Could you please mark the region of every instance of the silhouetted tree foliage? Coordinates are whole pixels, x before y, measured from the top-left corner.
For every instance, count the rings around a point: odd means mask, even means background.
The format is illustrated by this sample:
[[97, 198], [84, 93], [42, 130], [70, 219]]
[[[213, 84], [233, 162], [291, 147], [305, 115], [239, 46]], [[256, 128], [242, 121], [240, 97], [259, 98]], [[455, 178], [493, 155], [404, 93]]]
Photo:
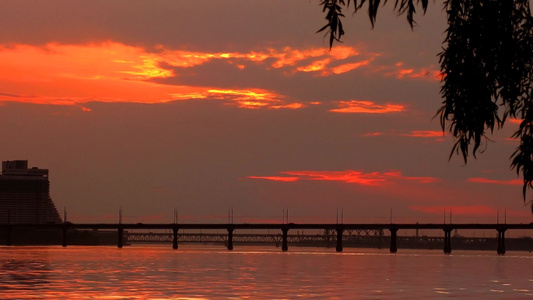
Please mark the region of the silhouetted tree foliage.
[[[442, 5], [447, 14], [448, 26], [442, 52], [438, 54], [441, 66], [443, 106], [437, 111], [443, 131], [448, 130], [456, 139], [449, 158], [455, 153], [461, 154], [466, 164], [470, 152], [475, 158], [483, 139], [488, 140], [487, 133], [502, 127], [508, 117], [522, 119], [521, 124], [512, 137], [520, 139], [520, 145], [511, 156], [511, 168], [515, 168], [518, 174], [524, 176], [523, 194], [525, 202], [527, 188], [533, 188], [533, 23], [528, 0], [445, 0]], [[327, 31], [331, 48], [335, 41], [340, 42], [344, 32], [342, 24], [343, 9], [351, 7], [355, 13], [366, 7], [373, 27], [380, 4], [386, 4], [387, 0], [322, 0], [320, 4], [326, 14], [327, 24], [317, 32]], [[415, 25], [414, 16], [419, 8], [425, 13], [428, 6], [428, 0], [394, 0], [394, 10], [400, 15], [405, 15], [411, 28]]]

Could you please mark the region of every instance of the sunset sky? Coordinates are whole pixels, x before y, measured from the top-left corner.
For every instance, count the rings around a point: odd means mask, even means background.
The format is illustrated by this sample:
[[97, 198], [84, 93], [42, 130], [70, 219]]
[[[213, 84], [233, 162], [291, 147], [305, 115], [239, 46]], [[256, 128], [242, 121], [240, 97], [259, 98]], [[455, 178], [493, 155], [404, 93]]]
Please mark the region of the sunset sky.
[[511, 155], [519, 143], [510, 138], [518, 124], [510, 122], [483, 144], [483, 153], [465, 165], [460, 155], [448, 160], [454, 139], [442, 133], [436, 112], [441, 105], [438, 54], [442, 49], [447, 20], [440, 3], [431, 3], [426, 15], [417, 15], [418, 26], [411, 30], [404, 16], [396, 17], [392, 2], [381, 8], [374, 30], [365, 14], [346, 13], [344, 42], [329, 49], [328, 39], [315, 32], [326, 23], [318, 0], [218, 1], [139, 0], [45, 1], [20, 0], [3, 2], [0, 6], [0, 160], [29, 160], [29, 165], [50, 169], [51, 196], [61, 213], [65, 206], [71, 222], [114, 222], [121, 206], [125, 222], [171, 222], [173, 209], [178, 208], [181, 222], [226, 222], [228, 209], [233, 208], [235, 222], [281, 222], [283, 210], [288, 209], [290, 222], [335, 222], [338, 209], [344, 210], [344, 223], [390, 222], [391, 209], [394, 222], [439, 222], [452, 210], [454, 222], [496, 222], [499, 210], [501, 223], [506, 210], [507, 222], [532, 222], [531, 209], [523, 204], [521, 180], [509, 167]]

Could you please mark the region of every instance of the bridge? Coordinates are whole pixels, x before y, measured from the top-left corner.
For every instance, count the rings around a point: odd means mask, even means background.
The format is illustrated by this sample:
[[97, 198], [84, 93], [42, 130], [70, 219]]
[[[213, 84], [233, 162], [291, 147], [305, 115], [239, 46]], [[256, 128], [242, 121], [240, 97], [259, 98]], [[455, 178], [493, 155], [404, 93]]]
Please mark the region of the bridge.
[[[325, 246], [330, 247], [336, 243], [336, 235], [335, 231], [329, 230], [325, 230], [320, 234], [305, 234], [299, 231], [295, 234], [287, 234], [287, 244], [307, 246]], [[281, 232], [278, 233], [233, 233], [233, 243], [253, 245], [274, 245], [278, 247], [283, 244], [283, 236]], [[380, 245], [385, 233], [380, 229], [374, 229], [356, 230], [348, 229], [343, 232], [343, 242], [354, 244], [367, 244], [365, 245], [378, 244]], [[228, 234], [216, 233], [207, 233], [198, 232], [194, 233], [180, 233], [178, 236], [178, 243], [222, 244], [227, 245], [228, 241]], [[125, 243], [173, 243], [173, 233], [138, 232], [128, 232], [125, 236]]]
[[[375, 248], [382, 249], [389, 237], [384, 235], [383, 231], [375, 230], [375, 234], [368, 234], [361, 232], [343, 233], [343, 246], [359, 248]], [[336, 233], [332, 231], [324, 231], [323, 233], [313, 234], [306, 234], [300, 233], [287, 235], [288, 245], [332, 248], [336, 243]], [[233, 241], [235, 245], [267, 245], [279, 247], [282, 243], [282, 233], [233, 233]], [[412, 235], [402, 235], [397, 237], [398, 247], [414, 249], [439, 249], [444, 242], [444, 237], [440, 236]], [[455, 249], [466, 250], [486, 250], [497, 249], [497, 240], [496, 236], [482, 237], [469, 237], [455, 234], [451, 239]], [[227, 234], [221, 233], [214, 233], [196, 232], [194, 233], [179, 233], [178, 238], [178, 244], [200, 244], [227, 245]], [[159, 243], [164, 244], [169, 244], [173, 242], [172, 233], [148, 232], [126, 232], [125, 237], [125, 244]], [[506, 238], [506, 247], [511, 250], [522, 251], [533, 251], [533, 238], [529, 237]]]
[[223, 224], [193, 223], [170, 223], [148, 224], [139, 223], [95, 224], [65, 222], [58, 224], [0, 224], [0, 229], [6, 233], [5, 245], [11, 245], [11, 238], [12, 230], [16, 228], [26, 228], [60, 230], [63, 232], [62, 246], [66, 247], [68, 243], [67, 232], [73, 230], [117, 230], [117, 247], [122, 248], [125, 240], [124, 230], [172, 230], [172, 249], [178, 249], [178, 237], [184, 234], [177, 235], [180, 230], [200, 230], [204, 229], [223, 230], [227, 232], [225, 243], [228, 250], [233, 250], [234, 230], [276, 230], [281, 231], [281, 251], [288, 251], [289, 231], [310, 229], [327, 230], [334, 232], [336, 249], [337, 253], [343, 251], [343, 245], [344, 233], [350, 231], [372, 231], [377, 232], [389, 231], [389, 248], [391, 253], [397, 253], [397, 231], [402, 230], [444, 230], [443, 247], [444, 253], [451, 253], [451, 232], [458, 229], [493, 230], [497, 231], [497, 253], [502, 255], [506, 253], [505, 244], [505, 231], [510, 230], [524, 229], [528, 230], [533, 229], [533, 223], [525, 224], [421, 224], [417, 223], [403, 224], [349, 224], [287, 223], [257, 224], [245, 223], [237, 224], [229, 223]]

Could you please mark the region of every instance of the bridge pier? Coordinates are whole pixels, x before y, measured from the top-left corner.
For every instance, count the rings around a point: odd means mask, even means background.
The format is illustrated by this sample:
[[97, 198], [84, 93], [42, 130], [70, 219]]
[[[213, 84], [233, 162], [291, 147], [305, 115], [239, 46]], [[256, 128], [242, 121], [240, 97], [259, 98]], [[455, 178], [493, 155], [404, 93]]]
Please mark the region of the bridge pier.
[[443, 250], [445, 254], [449, 254], [452, 252], [451, 247], [451, 233], [452, 229], [450, 228], [444, 228], [443, 230], [445, 235], [444, 236], [444, 248]]
[[173, 230], [173, 247], [171, 247], [175, 250], [178, 249], [178, 231], [179, 229], [175, 227], [171, 230]]
[[230, 227], [230, 228], [227, 229], [228, 233], [228, 237], [227, 248], [229, 250], [233, 250], [233, 233], [234, 229]]
[[343, 250], [343, 230], [344, 232], [343, 228], [338, 228], [336, 229], [337, 233], [336, 248], [337, 253], [338, 252], [342, 252]]
[[118, 237], [117, 246], [118, 248], [122, 248], [123, 246], [123, 227], [121, 226], [119, 226], [117, 232], [118, 230]]
[[390, 251], [392, 253], [396, 253], [397, 251], [397, 234], [398, 228], [389, 228], [391, 234]]
[[65, 223], [63, 224], [62, 233], [62, 247], [67, 247], [67, 224]]
[[288, 241], [287, 243], [288, 238], [288, 236], [287, 238], [289, 228], [285, 227], [283, 228], [282, 229], [282, 251], [288, 251]]
[[504, 228], [499, 228], [501, 229], [497, 229], [498, 233], [498, 240], [497, 253], [500, 255], [504, 255], [506, 251], [505, 246], [505, 233], [506, 229]]

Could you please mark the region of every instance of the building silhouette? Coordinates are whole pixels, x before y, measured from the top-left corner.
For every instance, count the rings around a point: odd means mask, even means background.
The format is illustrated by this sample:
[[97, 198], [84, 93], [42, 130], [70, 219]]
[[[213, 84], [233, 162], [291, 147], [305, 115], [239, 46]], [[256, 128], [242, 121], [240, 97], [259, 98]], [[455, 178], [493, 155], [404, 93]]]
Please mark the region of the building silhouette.
[[61, 223], [61, 218], [50, 196], [49, 189], [48, 169], [40, 169], [36, 167], [28, 168], [28, 160], [2, 161], [2, 173], [0, 176], [0, 223], [38, 224], [49, 223]]

